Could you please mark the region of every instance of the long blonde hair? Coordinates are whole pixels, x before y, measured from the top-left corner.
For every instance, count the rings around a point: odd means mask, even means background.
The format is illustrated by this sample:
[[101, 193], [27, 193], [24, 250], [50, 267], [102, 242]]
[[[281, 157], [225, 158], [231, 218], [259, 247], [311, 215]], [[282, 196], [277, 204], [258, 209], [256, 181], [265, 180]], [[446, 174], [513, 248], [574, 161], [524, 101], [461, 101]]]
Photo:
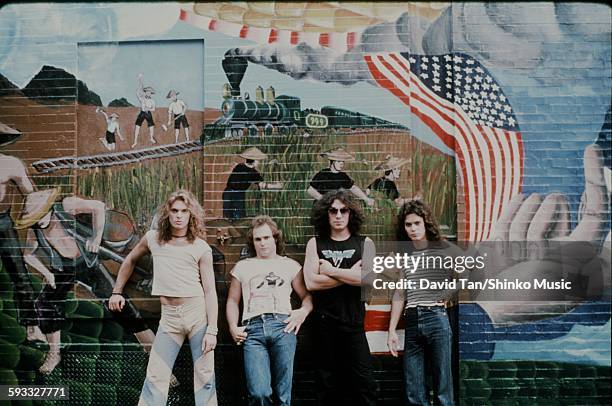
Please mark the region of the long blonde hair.
[[166, 242], [172, 239], [172, 235], [171, 226], [169, 218], [170, 210], [175, 201], [180, 200], [187, 206], [190, 213], [190, 217], [186, 236], [188, 241], [193, 242], [197, 237], [205, 239], [204, 214], [204, 210], [194, 195], [190, 192], [184, 189], [179, 189], [171, 194], [163, 205], [159, 209], [157, 215], [158, 243]]

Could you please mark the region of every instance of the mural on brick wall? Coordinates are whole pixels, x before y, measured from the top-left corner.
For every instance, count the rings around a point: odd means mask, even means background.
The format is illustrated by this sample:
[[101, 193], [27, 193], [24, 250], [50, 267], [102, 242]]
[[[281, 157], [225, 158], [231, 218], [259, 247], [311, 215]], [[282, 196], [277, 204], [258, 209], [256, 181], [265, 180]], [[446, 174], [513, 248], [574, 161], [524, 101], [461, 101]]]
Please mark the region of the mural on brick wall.
[[[213, 249], [219, 301], [225, 303], [231, 267], [247, 254], [244, 235], [252, 217], [263, 212], [275, 218], [287, 238], [287, 254], [303, 264], [304, 244], [314, 234], [309, 220], [313, 204], [328, 188], [347, 187], [358, 197], [366, 214], [364, 233], [376, 241], [392, 240], [394, 215], [403, 202], [417, 197], [429, 203], [448, 238], [471, 242], [564, 240], [587, 241], [601, 247], [605, 270], [610, 268], [611, 115], [610, 110], [610, 7], [600, 4], [370, 3], [217, 3], [195, 4], [15, 4], [0, 8], [0, 20], [6, 29], [0, 44], [0, 130], [2, 135], [0, 205], [2, 232], [0, 382], [28, 384], [43, 378], [47, 384], [67, 382], [82, 399], [137, 399], [160, 310], [159, 301], [150, 297], [152, 269], [149, 257], [140, 262], [125, 291], [132, 300], [126, 316], [118, 318], [103, 308], [122, 261], [143, 234], [154, 225], [154, 211], [170, 192], [180, 187], [191, 189], [203, 204], [207, 218], [207, 240]], [[461, 399], [533, 398], [593, 397], [593, 403], [609, 396], [609, 383], [573, 379], [596, 376], [610, 366], [610, 333], [609, 278], [601, 278], [602, 301], [552, 304], [476, 302], [459, 305]], [[377, 378], [401, 381], [400, 366], [389, 362], [386, 344], [389, 298], [375, 297], [367, 305], [366, 329], [371, 351], [376, 354]], [[242, 365], [220, 305], [218, 360], [223, 359], [217, 382], [221, 402], [239, 402], [245, 391], [233, 391], [228, 380]], [[295, 380], [312, 381], [308, 324], [299, 339]], [[171, 403], [183, 404], [192, 400], [190, 372], [177, 367], [172, 380]], [[512, 264], [523, 275], [533, 274], [534, 264]], [[178, 365], [189, 365], [189, 354], [180, 352]], [[294, 385], [307, 401], [306, 382]], [[515, 386], [500, 381], [501, 377], [516, 379]], [[395, 388], [386, 398], [402, 398]], [[546, 379], [545, 390], [534, 378]]]

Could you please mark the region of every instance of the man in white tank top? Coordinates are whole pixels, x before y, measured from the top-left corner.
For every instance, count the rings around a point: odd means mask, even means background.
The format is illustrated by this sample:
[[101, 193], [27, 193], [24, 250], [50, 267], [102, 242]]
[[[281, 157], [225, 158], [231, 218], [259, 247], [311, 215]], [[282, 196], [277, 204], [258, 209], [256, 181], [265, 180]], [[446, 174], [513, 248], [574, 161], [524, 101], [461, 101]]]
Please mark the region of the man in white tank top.
[[203, 239], [203, 209], [189, 191], [180, 190], [171, 194], [158, 213], [158, 229], [149, 231], [127, 257], [120, 268], [115, 287], [109, 301], [109, 308], [113, 311], [119, 311], [126, 304], [122, 292], [139, 258], [148, 253], [152, 256], [154, 273], [152, 295], [159, 295], [162, 306], [162, 315], [149, 360], [146, 377], [138, 405], [166, 405], [173, 364], [184, 341], [188, 337], [194, 363], [194, 396], [196, 405], [217, 405], [214, 372], [214, 349], [216, 345], [218, 307], [211, 248]]

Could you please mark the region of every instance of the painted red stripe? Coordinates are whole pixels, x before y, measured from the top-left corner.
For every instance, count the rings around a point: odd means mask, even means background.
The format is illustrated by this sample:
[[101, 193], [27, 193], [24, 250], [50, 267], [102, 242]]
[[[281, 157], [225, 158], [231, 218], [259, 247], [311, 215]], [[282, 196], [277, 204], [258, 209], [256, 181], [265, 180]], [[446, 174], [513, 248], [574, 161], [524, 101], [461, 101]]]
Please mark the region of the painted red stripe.
[[243, 25], [240, 31], [239, 36], [241, 38], [246, 38], [247, 35], [249, 30], [249, 27], [245, 25]]
[[356, 40], [356, 33], [354, 32], [349, 32], [348, 31], [346, 41], [347, 39], [347, 50], [350, 50], [354, 48]]
[[499, 203], [497, 207], [497, 212], [495, 220], [499, 219], [503, 213], [504, 201], [507, 192], [505, 187], [506, 179], [506, 169], [509, 163], [503, 149], [502, 142], [505, 142], [499, 137], [494, 137], [494, 139], [498, 144], [498, 149], [501, 157], [500, 164], [501, 179], [498, 180], [501, 182], [500, 191], [501, 191]]
[[[367, 310], [365, 316], [364, 325], [365, 331], [387, 331], [388, 329], [390, 318], [390, 311], [371, 310]], [[398, 324], [398, 329], [404, 329], [404, 321], [402, 316]]]
[[319, 44], [322, 46], [328, 47], [330, 42], [330, 40], [329, 33], [321, 33], [319, 36]]
[[292, 31], [291, 34], [290, 39], [290, 43], [294, 45], [298, 44], [299, 38], [299, 33], [295, 31]]
[[406, 105], [410, 107], [409, 99], [407, 95], [402, 92], [394, 85], [392, 81], [385, 76], [375, 65], [369, 55], [366, 55], [364, 58], [373, 77], [378, 84], [389, 91], [397, 97]]
[[278, 39], [278, 30], [276, 29], [271, 29], [269, 35], [268, 39], [268, 43], [273, 43], [277, 41]]
[[[509, 189], [506, 189], [506, 182], [508, 179], [506, 175], [508, 168], [510, 168], [510, 173], [512, 173], [512, 163], [508, 156], [504, 152], [502, 147], [501, 152], [503, 156], [502, 167], [502, 177], [503, 181], [502, 194], [502, 198], [501, 203], [499, 209], [499, 217], [503, 213], [504, 203], [506, 199], [510, 201], [512, 194], [512, 187], [511, 183]], [[507, 143], [508, 139], [502, 131], [503, 139], [500, 136], [499, 141], [500, 145], [502, 142], [507, 145], [509, 152], [512, 146]]]
[[510, 167], [511, 167], [510, 175], [511, 177], [509, 194], [510, 200], [513, 196], [512, 191], [514, 189], [514, 185], [517, 180], [514, 175], [514, 166], [517, 161], [518, 161], [518, 157], [516, 157], [513, 151], [511, 136], [508, 132], [504, 131], [503, 132], [503, 133], [506, 137], [509, 148], [510, 157], [509, 162], [511, 163]]
[[213, 31], [215, 31], [217, 27], [217, 20], [213, 19], [211, 19], [208, 26], [208, 30]]

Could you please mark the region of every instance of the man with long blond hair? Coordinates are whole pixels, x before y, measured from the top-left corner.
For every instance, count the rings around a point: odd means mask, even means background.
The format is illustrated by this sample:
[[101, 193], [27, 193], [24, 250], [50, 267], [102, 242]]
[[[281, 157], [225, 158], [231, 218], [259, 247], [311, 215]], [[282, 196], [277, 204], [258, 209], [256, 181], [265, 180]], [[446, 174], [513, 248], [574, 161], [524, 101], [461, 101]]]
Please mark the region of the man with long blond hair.
[[178, 190], [170, 195], [157, 214], [157, 229], [147, 232], [123, 263], [119, 271], [115, 288], [109, 302], [109, 308], [113, 311], [120, 311], [126, 303], [122, 292], [139, 258], [150, 252], [153, 259], [153, 280], [152, 295], [159, 295], [162, 306], [162, 315], [149, 360], [146, 376], [138, 405], [155, 405], [166, 404], [173, 365], [185, 338], [189, 339], [194, 365], [194, 396], [196, 405], [217, 405], [214, 372], [214, 349], [216, 345], [218, 307], [213, 268], [212, 250], [204, 240], [203, 209], [192, 194], [185, 190]]

